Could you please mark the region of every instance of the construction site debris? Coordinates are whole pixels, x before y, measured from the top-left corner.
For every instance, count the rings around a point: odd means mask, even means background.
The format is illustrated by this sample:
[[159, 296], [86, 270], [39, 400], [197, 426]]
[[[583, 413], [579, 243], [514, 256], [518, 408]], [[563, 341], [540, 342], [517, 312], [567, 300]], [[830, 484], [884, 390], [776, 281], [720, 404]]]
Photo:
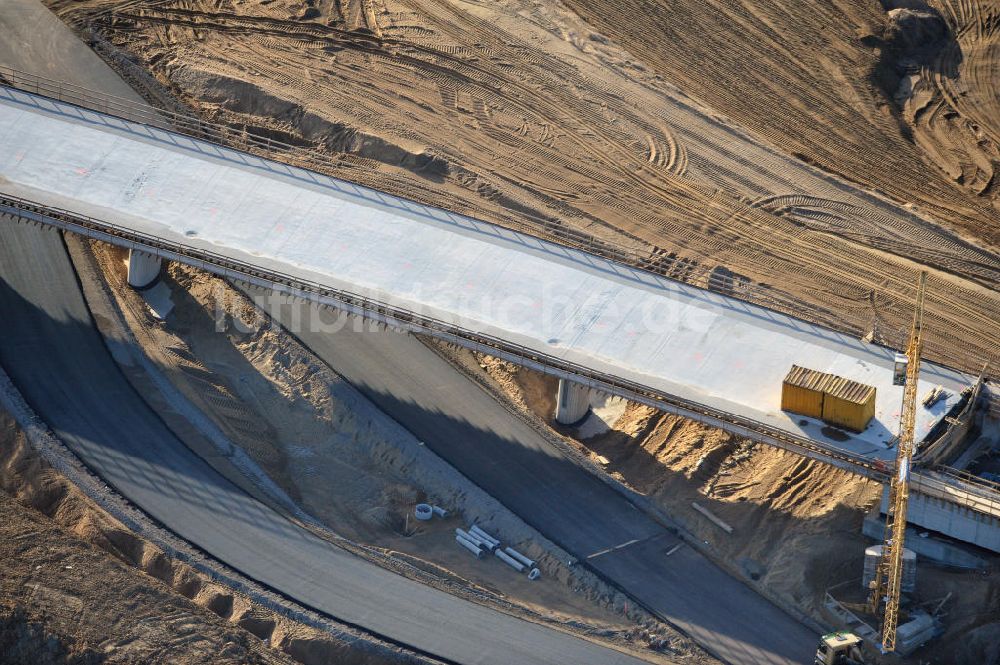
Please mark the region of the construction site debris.
[[928, 408], [932, 407], [942, 399], [948, 396], [949, 392], [941, 386], [937, 386], [927, 393], [922, 400], [923, 405]]
[[474, 524], [470, 526], [470, 531], [485, 542], [489, 543], [492, 547], [492, 549], [496, 549], [500, 544], [500, 540], [496, 538], [476, 525]]
[[468, 537], [461, 534], [456, 534], [455, 539], [457, 543], [471, 552], [478, 558], [482, 558], [483, 552], [479, 544], [469, 539]]
[[702, 506], [697, 502], [692, 502], [692, 507], [707, 518], [714, 524], [727, 533], [732, 533], [733, 529], [731, 526], [719, 518], [710, 511]]
[[931, 615], [923, 611], [910, 612], [910, 619], [898, 626], [897, 632], [896, 653], [903, 655], [909, 655], [935, 637], [940, 631], [940, 625]]
[[480, 558], [483, 549], [491, 552], [499, 559], [518, 572], [528, 571], [528, 579], [534, 581], [540, 578], [541, 572], [536, 566], [537, 562], [512, 547], [508, 546], [501, 548], [501, 541], [484, 530], [474, 523], [467, 532], [459, 528], [455, 528], [456, 541], [474, 553]]

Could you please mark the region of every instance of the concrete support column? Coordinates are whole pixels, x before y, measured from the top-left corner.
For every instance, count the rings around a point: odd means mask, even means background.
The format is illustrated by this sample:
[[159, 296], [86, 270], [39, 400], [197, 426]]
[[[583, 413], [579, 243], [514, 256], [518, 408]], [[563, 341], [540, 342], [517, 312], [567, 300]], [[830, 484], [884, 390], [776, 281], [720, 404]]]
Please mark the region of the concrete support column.
[[129, 250], [128, 265], [128, 284], [134, 288], [141, 289], [147, 287], [155, 281], [159, 274], [161, 267], [161, 261], [160, 257], [144, 252], [132, 249], [134, 250]]
[[587, 414], [590, 408], [590, 389], [579, 384], [563, 379], [559, 379], [555, 418], [558, 423], [566, 425], [573, 424], [583, 419]]

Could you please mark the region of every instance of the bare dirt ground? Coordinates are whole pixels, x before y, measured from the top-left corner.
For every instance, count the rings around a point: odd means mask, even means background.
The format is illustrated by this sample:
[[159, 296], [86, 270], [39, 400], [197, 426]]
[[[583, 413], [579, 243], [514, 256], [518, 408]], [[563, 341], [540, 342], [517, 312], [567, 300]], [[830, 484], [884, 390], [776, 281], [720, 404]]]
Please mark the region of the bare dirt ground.
[[[864, 548], [873, 543], [861, 534], [862, 519], [881, 497], [881, 484], [782, 450], [739, 440], [726, 432], [629, 402], [607, 430], [585, 439], [579, 433], [588, 426], [566, 428], [552, 423], [554, 379], [489, 357], [461, 351], [451, 353], [465, 367], [480, 365], [481, 379], [498, 386], [537, 421], [550, 425], [616, 478], [650, 498], [694, 538], [703, 543], [708, 554], [742, 576], [748, 584], [778, 598], [824, 624], [832, 620], [822, 607], [825, 590], [846, 582], [860, 586]], [[956, 572], [922, 562], [918, 564], [918, 588], [914, 601], [932, 606], [952, 592], [945, 606], [945, 635], [903, 662], [949, 665], [983, 665], [997, 662], [1000, 655], [1000, 556], [987, 574]], [[696, 503], [733, 528], [729, 534], [692, 506]]]
[[[990, 18], [996, 10], [991, 1], [922, 2], [918, 0], [852, 1], [819, 4], [753, 0], [736, 4], [719, 0], [597, 3], [590, 0], [567, 0], [566, 5], [689, 94], [781, 147], [833, 173], [933, 211], [938, 219], [966, 230], [995, 247], [1000, 231], [992, 164], [987, 160], [959, 154], [967, 141], [954, 137], [943, 138], [942, 149], [955, 157], [924, 151], [924, 146], [912, 140], [893, 97], [904, 71], [926, 67], [925, 75], [932, 80], [935, 73], [961, 81], [959, 93], [940, 93], [952, 105], [968, 92], [972, 106], [980, 105], [980, 115], [997, 117], [991, 75], [982, 66], [982, 51], [958, 75], [956, 57], [991, 44]], [[928, 3], [943, 9], [955, 34], [935, 25]], [[998, 135], [989, 136], [991, 124], [980, 121], [986, 151]], [[971, 29], [960, 49], [952, 38]], [[954, 119], [956, 125], [976, 122], [968, 116]]]
[[297, 624], [252, 603], [249, 599], [209, 580], [189, 566], [165, 556], [159, 548], [139, 538], [38, 457], [12, 418], [0, 411], [0, 662], [21, 665], [74, 665], [172, 663], [186, 665], [198, 663], [263, 665], [332, 662], [378, 665], [393, 662], [355, 654], [319, 630]]
[[5, 495], [0, 495], [0, 581], [0, 662], [43, 665], [152, 662], [203, 663], [215, 658], [218, 663], [293, 663], [291, 659], [266, 649], [260, 641], [226, 624], [222, 618], [197, 607], [158, 583], [88, 544], [35, 511], [24, 507]]
[[[931, 357], [975, 372], [1000, 356], [995, 326], [1000, 314], [997, 210], [989, 187], [968, 186], [992, 178], [987, 157], [963, 156], [953, 132], [937, 132], [937, 152], [961, 163], [962, 181], [918, 141], [897, 96], [898, 64], [907, 58], [908, 21], [887, 14], [875, 0], [790, 5], [780, 2], [558, 2], [429, 0], [214, 2], [196, 0], [120, 5], [112, 12], [108, 0], [51, 0], [50, 5], [66, 20], [115, 45], [201, 116], [331, 155], [334, 175], [504, 224], [543, 232], [544, 223], [575, 228], [642, 251], [673, 277], [741, 294], [747, 284], [762, 285], [772, 305], [807, 318], [899, 345], [909, 317], [916, 265], [931, 266], [927, 352]], [[981, 90], [962, 97], [969, 118], [990, 114], [989, 67], [986, 52], [961, 60], [966, 75], [947, 80]], [[947, 20], [991, 24], [967, 3], [954, 3]], [[951, 125], [990, 127], [952, 117]], [[943, 82], [935, 95], [954, 100]], [[845, 186], [847, 179], [881, 195]], [[985, 137], [974, 150], [990, 153]]]
[[[107, 279], [108, 291], [139, 346], [176, 388], [214, 422], [227, 438], [247, 453], [258, 474], [245, 463], [219, 467], [233, 481], [282, 510], [290, 510], [274, 497], [279, 493], [292, 499], [304, 512], [290, 517], [305, 521], [316, 517], [341, 546], [414, 579], [525, 618], [634, 651], [652, 662], [716, 662], [687, 640], [588, 573], [565, 566], [569, 557], [427, 450], [293, 339], [256, 310], [253, 303], [213, 275], [179, 264], [170, 264], [164, 279], [176, 307], [165, 322], [155, 319], [140, 296], [126, 285], [122, 250], [98, 243], [89, 244], [101, 273], [90, 274], [76, 239], [69, 243], [91, 308], [100, 313], [99, 328], [108, 339], [116, 335], [109, 310], [95, 306], [94, 281]], [[475, 520], [537, 561], [543, 579], [531, 582], [493, 558], [478, 561], [454, 543], [454, 530]], [[450, 510], [449, 518], [418, 523], [412, 516], [415, 503], [426, 500]], [[212, 465], [220, 464], [219, 455], [209, 445], [199, 453]], [[265, 486], [273, 480], [279, 492]]]
[[996, 64], [999, 46], [997, 29], [1000, 4], [992, 0], [931, 0], [926, 8], [917, 3], [896, 3], [890, 14], [891, 35], [897, 44], [896, 67], [899, 80], [894, 102], [902, 106], [902, 117], [913, 133], [914, 142], [931, 164], [939, 168], [948, 178], [997, 207], [1000, 196], [996, 171], [1000, 153], [1000, 108], [996, 94], [998, 79]]

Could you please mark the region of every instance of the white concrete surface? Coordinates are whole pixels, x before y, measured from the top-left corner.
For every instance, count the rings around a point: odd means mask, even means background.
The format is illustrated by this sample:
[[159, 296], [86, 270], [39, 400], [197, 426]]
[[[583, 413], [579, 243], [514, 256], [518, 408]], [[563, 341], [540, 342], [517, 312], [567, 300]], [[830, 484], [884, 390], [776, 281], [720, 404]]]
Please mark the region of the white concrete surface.
[[585, 440], [597, 436], [612, 429], [628, 407], [627, 401], [621, 398], [592, 391], [590, 398], [590, 413], [581, 424], [577, 427], [575, 437]]
[[[898, 427], [901, 388], [892, 386], [892, 352], [770, 311], [438, 209], [426, 207], [348, 183], [204, 143], [0, 88], [0, 191], [86, 215], [368, 297], [512, 342], [677, 396], [763, 422], [854, 453], [889, 459], [895, 454], [884, 445]], [[820, 422], [780, 412], [781, 380], [793, 363], [871, 384], [877, 388], [876, 417], [864, 433], [850, 436], [824, 427]], [[950, 391], [949, 398], [917, 414], [917, 436], [921, 439], [954, 403], [971, 377], [925, 363], [919, 395], [940, 384]]]

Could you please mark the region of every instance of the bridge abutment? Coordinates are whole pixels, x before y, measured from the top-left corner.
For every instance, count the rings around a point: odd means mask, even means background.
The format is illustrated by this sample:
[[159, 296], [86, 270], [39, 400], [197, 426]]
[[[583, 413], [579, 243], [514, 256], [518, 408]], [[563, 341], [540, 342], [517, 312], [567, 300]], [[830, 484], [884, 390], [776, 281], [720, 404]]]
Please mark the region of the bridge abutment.
[[559, 379], [556, 406], [555, 420], [559, 423], [565, 425], [573, 424], [581, 420], [588, 412], [590, 408], [590, 388], [564, 379]]
[[[912, 526], [940, 533], [956, 540], [976, 545], [985, 549], [1000, 553], [1000, 522], [997, 518], [953, 502], [925, 495], [917, 491], [911, 490], [907, 515], [907, 522]], [[881, 514], [885, 515], [888, 505], [888, 487], [883, 492]]]
[[130, 249], [128, 259], [128, 284], [134, 288], [141, 289], [148, 287], [156, 280], [159, 275], [162, 264], [161, 258], [155, 255], [132, 249]]

